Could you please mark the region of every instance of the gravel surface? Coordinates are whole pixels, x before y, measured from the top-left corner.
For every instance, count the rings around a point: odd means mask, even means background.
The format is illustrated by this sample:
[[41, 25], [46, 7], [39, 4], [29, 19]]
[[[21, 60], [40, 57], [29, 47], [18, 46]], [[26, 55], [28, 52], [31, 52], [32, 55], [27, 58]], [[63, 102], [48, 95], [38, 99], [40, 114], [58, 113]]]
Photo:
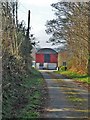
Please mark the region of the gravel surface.
[[42, 71], [41, 72], [47, 84], [48, 92], [49, 95], [47, 103], [49, 104], [45, 107], [44, 111], [41, 116], [43, 118], [81, 118], [85, 119], [83, 118], [88, 118], [88, 94], [89, 96], [88, 90], [85, 89], [80, 86], [71, 79], [68, 79], [63, 76], [59, 74], [56, 74], [51, 71], [52, 72]]

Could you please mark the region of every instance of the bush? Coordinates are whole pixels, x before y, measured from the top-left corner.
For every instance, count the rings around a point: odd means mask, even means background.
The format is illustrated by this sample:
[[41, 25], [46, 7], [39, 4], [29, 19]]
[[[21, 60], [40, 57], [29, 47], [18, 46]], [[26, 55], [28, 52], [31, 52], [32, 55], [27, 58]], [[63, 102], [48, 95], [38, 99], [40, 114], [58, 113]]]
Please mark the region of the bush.
[[66, 71], [67, 69], [67, 67], [65, 66], [61, 66], [60, 69], [62, 71]]

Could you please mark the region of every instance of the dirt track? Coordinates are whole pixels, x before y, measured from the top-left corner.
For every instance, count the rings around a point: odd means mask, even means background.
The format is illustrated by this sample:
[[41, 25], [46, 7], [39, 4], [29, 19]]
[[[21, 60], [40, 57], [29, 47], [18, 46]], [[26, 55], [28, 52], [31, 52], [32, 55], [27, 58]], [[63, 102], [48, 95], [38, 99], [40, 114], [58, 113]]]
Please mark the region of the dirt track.
[[88, 91], [79, 86], [75, 83], [74, 84], [73, 80], [69, 79], [66, 78], [61, 75], [56, 74], [52, 72], [42, 71], [41, 72], [43, 76], [46, 81], [48, 89], [49, 94], [48, 105], [45, 109], [45, 111], [41, 116], [41, 117], [46, 118], [88, 118]]

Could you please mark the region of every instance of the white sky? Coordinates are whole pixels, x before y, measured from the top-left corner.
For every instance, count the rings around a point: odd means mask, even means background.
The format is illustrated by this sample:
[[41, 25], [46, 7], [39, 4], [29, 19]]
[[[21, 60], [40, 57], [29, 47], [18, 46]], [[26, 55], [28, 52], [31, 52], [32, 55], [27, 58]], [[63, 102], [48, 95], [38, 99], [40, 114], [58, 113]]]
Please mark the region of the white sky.
[[31, 33], [35, 34], [34, 36], [36, 37], [37, 41], [40, 41], [40, 46], [43, 47], [51, 47], [51, 45], [45, 42], [49, 39], [50, 36], [46, 34], [45, 29], [46, 29], [45, 25], [47, 20], [50, 20], [54, 18], [55, 16], [54, 17], [54, 12], [52, 10], [53, 8], [51, 6], [52, 3], [55, 3], [59, 1], [57, 0], [19, 0], [19, 13], [18, 15], [19, 21], [24, 20], [25, 20], [26, 24], [27, 27], [28, 12], [29, 9], [31, 12], [31, 25], [30, 25], [32, 29], [31, 28]]

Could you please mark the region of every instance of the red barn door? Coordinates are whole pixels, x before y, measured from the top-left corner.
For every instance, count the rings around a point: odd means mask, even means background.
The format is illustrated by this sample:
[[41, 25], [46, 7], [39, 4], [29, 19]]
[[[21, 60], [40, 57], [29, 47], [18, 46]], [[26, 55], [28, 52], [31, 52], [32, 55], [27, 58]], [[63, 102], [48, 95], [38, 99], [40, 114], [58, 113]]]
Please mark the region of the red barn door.
[[36, 54], [36, 63], [44, 63], [44, 55], [42, 54]]
[[50, 63], [57, 63], [58, 56], [56, 55], [58, 54], [51, 54], [50, 57]]

